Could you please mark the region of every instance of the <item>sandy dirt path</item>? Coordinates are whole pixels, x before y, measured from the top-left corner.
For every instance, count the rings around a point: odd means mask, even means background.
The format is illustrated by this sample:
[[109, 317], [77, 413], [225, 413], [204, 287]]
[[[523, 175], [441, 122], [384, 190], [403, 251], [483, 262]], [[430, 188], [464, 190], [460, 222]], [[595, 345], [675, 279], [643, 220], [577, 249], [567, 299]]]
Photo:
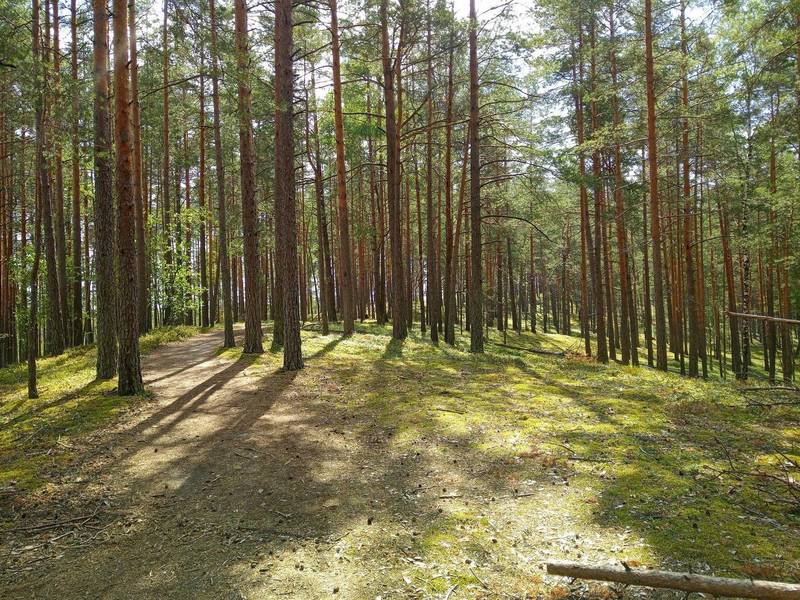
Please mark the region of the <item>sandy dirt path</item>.
[[[62, 498], [62, 508], [52, 521], [78, 518], [79, 528], [57, 528], [65, 537], [48, 543], [47, 533], [43, 548], [23, 549], [41, 543], [38, 536], [19, 537], [8, 546], [15, 557], [4, 598], [157, 598], [328, 597], [337, 586], [335, 569], [326, 567], [324, 576], [307, 563], [312, 556], [316, 565], [323, 544], [335, 564], [334, 544], [354, 506], [345, 511], [334, 477], [338, 466], [353, 458], [340, 438], [325, 427], [329, 419], [293, 384], [294, 374], [266, 371], [248, 356], [233, 360], [218, 356], [223, 334], [215, 331], [157, 349], [143, 360], [146, 386], [155, 395], [111, 431], [105, 432], [80, 469], [65, 476], [54, 493]], [[31, 556], [42, 559], [32, 566], [24, 567]], [[243, 331], [237, 327], [237, 342]]]

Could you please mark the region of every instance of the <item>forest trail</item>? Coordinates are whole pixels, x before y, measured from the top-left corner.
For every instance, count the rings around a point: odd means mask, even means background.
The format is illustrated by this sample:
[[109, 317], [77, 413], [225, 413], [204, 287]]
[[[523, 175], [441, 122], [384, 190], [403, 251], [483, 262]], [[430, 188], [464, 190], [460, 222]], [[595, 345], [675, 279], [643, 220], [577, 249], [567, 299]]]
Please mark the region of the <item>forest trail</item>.
[[[541, 564], [549, 558], [644, 561], [651, 566], [676, 566], [676, 547], [684, 554], [688, 539], [697, 541], [691, 567], [702, 570], [709, 550], [724, 541], [740, 550], [738, 557], [774, 555], [774, 546], [753, 546], [753, 538], [731, 539], [721, 522], [742, 523], [703, 486], [726, 484], [688, 478], [689, 489], [678, 485], [673, 498], [664, 497], [663, 480], [696, 461], [694, 438], [708, 427], [685, 407], [687, 380], [671, 377], [635, 386], [628, 373], [580, 361], [496, 351], [484, 357], [434, 346], [415, 338], [398, 344], [381, 328], [363, 325], [352, 339], [304, 331], [307, 368], [294, 374], [279, 371], [280, 355], [242, 356], [240, 348], [221, 352], [222, 333], [218, 329], [156, 349], [144, 358], [145, 379], [154, 396], [137, 404], [115, 424], [92, 435], [79, 461], [34, 495], [0, 545], [0, 594], [5, 598], [384, 598], [457, 598], [590, 597], [581, 585], [549, 595], [560, 580], [544, 577]], [[779, 429], [765, 420], [756, 430], [738, 422], [716, 432], [725, 439], [742, 440]], [[776, 523], [766, 543], [779, 547], [794, 535], [791, 522]], [[680, 420], [665, 421], [655, 402], [678, 408]], [[652, 591], [628, 591], [625, 597], [655, 597]], [[797, 561], [786, 555], [788, 574]], [[669, 391], [679, 404], [663, 399]]]
[[[307, 399], [291, 385], [295, 374], [278, 372], [267, 375], [251, 367], [256, 357], [241, 356], [237, 361], [219, 357], [223, 333], [218, 330], [159, 348], [142, 360], [146, 386], [155, 398], [105, 437], [106, 446], [57, 491], [78, 515], [59, 513], [53, 522], [74, 520], [90, 525], [91, 540], [55, 554], [58, 559], [18, 574], [17, 585], [6, 590], [5, 597], [212, 598], [240, 598], [238, 581], [251, 573], [250, 563], [260, 563], [283, 546], [328, 543], [336, 531], [324, 518], [316, 529], [304, 530], [305, 523], [291, 514], [319, 514], [340, 503], [338, 487], [332, 483], [335, 463], [348, 461], [347, 445], [320, 428], [328, 421], [303, 409]], [[312, 468], [316, 486], [305, 487]], [[241, 342], [244, 327], [236, 326], [237, 344]], [[300, 580], [289, 588], [304, 588]]]

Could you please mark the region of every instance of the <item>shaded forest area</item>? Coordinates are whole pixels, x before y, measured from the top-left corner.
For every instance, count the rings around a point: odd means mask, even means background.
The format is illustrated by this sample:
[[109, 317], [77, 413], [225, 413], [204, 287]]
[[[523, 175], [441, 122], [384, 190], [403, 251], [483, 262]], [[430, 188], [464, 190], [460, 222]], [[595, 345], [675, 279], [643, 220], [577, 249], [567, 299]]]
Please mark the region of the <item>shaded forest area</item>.
[[[386, 547], [360, 525], [355, 563], [389, 552], [380, 580], [387, 597], [592, 597], [592, 588], [559, 585], [531, 567], [550, 557], [575, 557], [572, 539], [553, 550], [522, 524], [541, 507], [553, 522], [536, 521], [543, 539], [562, 539], [565, 528], [583, 530], [597, 545], [577, 555], [760, 578], [798, 579], [800, 445], [796, 372], [800, 355], [800, 4], [797, 0], [567, 0], [269, 0], [29, 0], [0, 0], [0, 456], [1, 560], [23, 577], [57, 558], [59, 528], [68, 523], [81, 569], [103, 558], [82, 553], [99, 539], [81, 534], [84, 524], [121, 537], [137, 532], [123, 559], [148, 571], [139, 549], [159, 543], [134, 524], [153, 522], [152, 498], [191, 498], [198, 528], [216, 522], [205, 552], [203, 577], [147, 588], [133, 566], [116, 592], [196, 597], [240, 586], [260, 598], [284, 593], [223, 569], [212, 539], [248, 523], [243, 549], [287, 553], [285, 527], [258, 525], [258, 504], [229, 509], [247, 516], [221, 522], [201, 501], [218, 469], [235, 468], [225, 444], [237, 434], [286, 486], [280, 524], [305, 525], [302, 544], [340, 548], [347, 528], [376, 512], [397, 541], [410, 529], [427, 529]], [[371, 493], [351, 461], [366, 462], [373, 444], [387, 491], [364, 507], [328, 481], [337, 463], [354, 495]], [[322, 576], [286, 591], [289, 595], [363, 597], [370, 584], [351, 571], [335, 586]], [[225, 490], [252, 503], [275, 482], [252, 472], [249, 482], [224, 479]], [[92, 591], [64, 570], [36, 593]], [[113, 431], [129, 446], [144, 438], [161, 457], [115, 450]], [[125, 525], [102, 521], [110, 498], [124, 498]], [[52, 530], [29, 524], [37, 515], [58, 534], [37, 545], [24, 538]], [[430, 469], [406, 473], [409, 456], [423, 456]], [[302, 473], [277, 459], [283, 443]], [[94, 505], [90, 518], [62, 521], [57, 513], [83, 513]], [[276, 579], [300, 581], [299, 563]], [[186, 517], [165, 499], [170, 521]], [[311, 497], [288, 482], [309, 480]], [[419, 572], [407, 581], [403, 554]], [[192, 413], [206, 406], [215, 419], [204, 421]], [[574, 489], [545, 492], [540, 482]], [[451, 561], [447, 576], [428, 572]], [[339, 511], [328, 522], [316, 512]]]

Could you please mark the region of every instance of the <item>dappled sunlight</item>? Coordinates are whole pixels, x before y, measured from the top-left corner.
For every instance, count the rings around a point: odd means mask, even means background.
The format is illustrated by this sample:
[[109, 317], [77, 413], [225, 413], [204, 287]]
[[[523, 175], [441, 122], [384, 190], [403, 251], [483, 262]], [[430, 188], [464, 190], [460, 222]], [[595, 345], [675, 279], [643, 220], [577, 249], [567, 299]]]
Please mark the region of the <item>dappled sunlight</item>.
[[[715, 476], [710, 469], [725, 469], [728, 459], [714, 439], [730, 445], [729, 451], [759, 461], [770, 461], [775, 448], [791, 451], [792, 422], [747, 410], [732, 389], [648, 371], [634, 374], [624, 368], [500, 348], [481, 356], [468, 353], [462, 337], [456, 348], [435, 347], [414, 332], [403, 342], [391, 342], [387, 328], [362, 323], [353, 337], [303, 330], [305, 370], [283, 373], [280, 354], [242, 356], [239, 348], [220, 355], [218, 332], [155, 353], [144, 363], [155, 398], [147, 409], [130, 415], [105, 442], [111, 450], [88, 461], [50, 491], [52, 498], [81, 498], [73, 512], [97, 506], [109, 541], [67, 551], [62, 561], [44, 562], [51, 570], [39, 589], [90, 590], [96, 576], [112, 574], [115, 589], [146, 598], [237, 592], [249, 598], [328, 597], [335, 592], [346, 598], [441, 596], [457, 583], [464, 597], [534, 594], [554, 583], [542, 572], [542, 562], [554, 558], [593, 561], [626, 560], [652, 565], [733, 573], [760, 561], [788, 578], [797, 567], [796, 518], [768, 507], [769, 515], [753, 515], [750, 490]], [[547, 336], [538, 335], [537, 344], [547, 345]]]

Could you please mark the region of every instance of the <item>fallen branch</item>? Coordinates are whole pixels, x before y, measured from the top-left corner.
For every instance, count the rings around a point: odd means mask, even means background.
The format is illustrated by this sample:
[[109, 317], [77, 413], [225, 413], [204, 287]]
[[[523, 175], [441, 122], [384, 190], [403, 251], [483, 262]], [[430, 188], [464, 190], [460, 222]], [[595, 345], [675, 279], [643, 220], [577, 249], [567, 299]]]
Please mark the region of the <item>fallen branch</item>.
[[788, 400], [786, 401], [768, 402], [748, 401], [747, 404], [749, 407], [753, 407], [766, 408], [776, 406], [800, 406], [800, 401], [794, 401]]
[[795, 387], [791, 386], [761, 386], [757, 387], [749, 387], [741, 388], [741, 391], [754, 391], [761, 392], [784, 391], [788, 391], [800, 393], [800, 388]]
[[443, 407], [437, 407], [434, 409], [438, 411], [452, 413], [462, 415], [466, 414], [466, 411], [462, 411]]
[[6, 531], [14, 531], [18, 532], [25, 531], [41, 531], [54, 528], [73, 523], [80, 522], [81, 525], [87, 522], [96, 516], [99, 510], [97, 510], [90, 515], [86, 515], [70, 519], [37, 525], [18, 527], [10, 528]]
[[795, 325], [800, 325], [800, 320], [785, 318], [775, 317], [764, 315], [727, 311], [728, 316], [758, 320]]
[[566, 352], [558, 352], [532, 348], [527, 348], [501, 343], [489, 342], [494, 345], [511, 349], [521, 351], [527, 352], [535, 354], [551, 356], [562, 357], [562, 358], [566, 356]]
[[546, 564], [548, 574], [586, 579], [615, 582], [626, 584], [710, 594], [714, 596], [723, 596], [775, 600], [800, 600], [800, 585], [788, 583], [759, 580], [724, 578], [677, 572], [630, 568], [623, 562], [621, 567], [614, 566], [588, 565], [566, 561], [553, 561]]

